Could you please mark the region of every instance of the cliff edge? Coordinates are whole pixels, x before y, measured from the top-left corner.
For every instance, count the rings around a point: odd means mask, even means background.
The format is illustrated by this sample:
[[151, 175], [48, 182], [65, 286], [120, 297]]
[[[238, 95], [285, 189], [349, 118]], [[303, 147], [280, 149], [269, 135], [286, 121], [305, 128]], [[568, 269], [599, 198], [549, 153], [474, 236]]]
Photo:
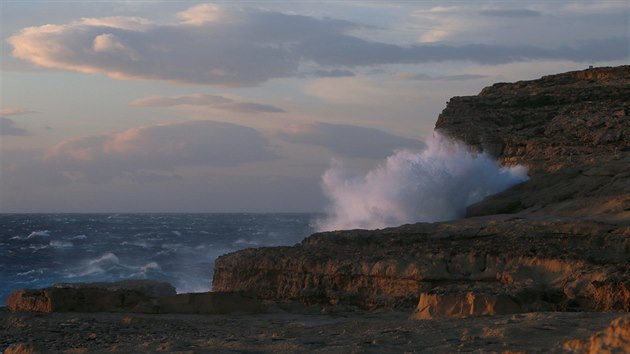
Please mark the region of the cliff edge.
[[249, 291], [262, 298], [278, 301], [297, 300], [308, 303], [346, 304], [369, 308], [415, 308], [412, 319], [455, 318], [544, 311], [630, 311], [630, 95], [630, 65], [612, 68], [599, 68], [548, 76], [537, 80], [498, 84], [485, 88], [478, 96], [453, 97], [437, 120], [436, 131], [464, 141], [474, 150], [490, 153], [506, 165], [525, 164], [530, 168], [530, 180], [469, 207], [467, 219], [437, 223], [421, 223], [374, 231], [356, 230], [314, 234], [293, 247], [248, 249], [222, 256], [215, 262], [214, 291]]
[[529, 181], [468, 208], [467, 216], [475, 216], [508, 213], [543, 213], [549, 215], [630, 220], [630, 66], [591, 69], [546, 76], [536, 80], [494, 84], [485, 88], [477, 96], [453, 97], [439, 116], [435, 129], [443, 134], [465, 142], [474, 150], [491, 154], [505, 165], [523, 164], [529, 167], [531, 177]]

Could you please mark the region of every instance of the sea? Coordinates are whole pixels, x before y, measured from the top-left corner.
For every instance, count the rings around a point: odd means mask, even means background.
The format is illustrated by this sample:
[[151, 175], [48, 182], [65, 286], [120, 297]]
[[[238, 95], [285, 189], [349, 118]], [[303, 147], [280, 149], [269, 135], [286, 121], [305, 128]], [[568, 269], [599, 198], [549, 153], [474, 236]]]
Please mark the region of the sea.
[[251, 247], [295, 245], [314, 232], [314, 222], [319, 214], [281, 213], [258, 214], [252, 213], [222, 213], [218, 214], [0, 214], [0, 306], [4, 306], [9, 295], [14, 290], [24, 288], [43, 288], [59, 283], [113, 281], [127, 279], [150, 279], [169, 282], [180, 292], [201, 292], [211, 290], [214, 262], [220, 255]]

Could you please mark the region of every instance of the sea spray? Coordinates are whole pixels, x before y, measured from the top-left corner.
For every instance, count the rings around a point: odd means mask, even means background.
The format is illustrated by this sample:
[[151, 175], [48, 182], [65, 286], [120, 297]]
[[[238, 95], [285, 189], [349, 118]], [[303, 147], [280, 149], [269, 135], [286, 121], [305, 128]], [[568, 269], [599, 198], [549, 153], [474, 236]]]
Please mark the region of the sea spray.
[[464, 216], [466, 207], [490, 195], [495, 194], [527, 179], [527, 170], [525, 166], [502, 167], [490, 156], [484, 153], [475, 153], [461, 143], [434, 133], [427, 143], [427, 147], [419, 153], [407, 150], [401, 150], [388, 157], [385, 162], [364, 175], [360, 175], [343, 167], [341, 162], [333, 161], [332, 167], [325, 172], [322, 178], [324, 192], [330, 202], [326, 217], [316, 221], [316, 228], [321, 231], [344, 229], [374, 229], [416, 222], [432, 222], [456, 219]]

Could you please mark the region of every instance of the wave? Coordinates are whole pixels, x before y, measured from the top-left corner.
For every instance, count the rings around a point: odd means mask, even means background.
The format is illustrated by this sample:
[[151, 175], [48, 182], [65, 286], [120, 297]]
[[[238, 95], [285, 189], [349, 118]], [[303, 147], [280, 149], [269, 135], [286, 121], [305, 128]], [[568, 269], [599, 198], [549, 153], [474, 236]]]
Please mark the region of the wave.
[[464, 216], [466, 207], [490, 195], [495, 194], [527, 179], [527, 170], [524, 166], [502, 167], [489, 155], [474, 153], [463, 144], [435, 134], [427, 143], [427, 148], [419, 153], [406, 150], [398, 151], [383, 163], [363, 176], [344, 168], [340, 162], [334, 162], [333, 166], [325, 172], [322, 178], [323, 189], [330, 202], [326, 217], [315, 221], [316, 227], [319, 231], [360, 228], [365, 229], [374, 229], [416, 222], [432, 222], [456, 219]]
[[69, 248], [74, 247], [74, 244], [72, 242], [66, 241], [54, 240], [50, 242], [49, 245], [54, 248]]
[[31, 239], [35, 237], [46, 237], [50, 236], [50, 231], [48, 230], [37, 230], [39, 231], [34, 231], [29, 234], [29, 235], [22, 237], [18, 236], [14, 236], [9, 239], [11, 240], [26, 240]]
[[83, 277], [93, 275], [99, 275], [107, 273], [115, 268], [120, 266], [120, 261], [118, 257], [113, 253], [109, 252], [104, 254], [97, 258], [89, 260], [82, 265], [77, 273], [69, 273], [66, 277], [71, 278]]

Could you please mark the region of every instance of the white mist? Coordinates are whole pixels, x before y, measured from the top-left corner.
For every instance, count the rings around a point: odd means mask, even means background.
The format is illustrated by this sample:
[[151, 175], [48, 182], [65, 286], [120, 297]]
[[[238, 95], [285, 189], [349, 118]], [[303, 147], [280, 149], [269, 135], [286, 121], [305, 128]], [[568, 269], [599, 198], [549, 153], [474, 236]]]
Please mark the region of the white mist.
[[385, 162], [363, 176], [344, 168], [340, 162], [334, 161], [332, 167], [324, 173], [322, 183], [325, 194], [330, 201], [326, 217], [315, 222], [318, 230], [325, 231], [344, 229], [374, 229], [416, 222], [432, 222], [456, 219], [464, 216], [466, 207], [488, 196], [504, 190], [513, 185], [527, 180], [527, 170], [524, 166], [502, 167], [489, 155], [472, 153], [465, 145], [434, 133], [433, 137], [427, 142], [427, 148], [419, 153], [406, 150], [399, 151], [387, 158]]

